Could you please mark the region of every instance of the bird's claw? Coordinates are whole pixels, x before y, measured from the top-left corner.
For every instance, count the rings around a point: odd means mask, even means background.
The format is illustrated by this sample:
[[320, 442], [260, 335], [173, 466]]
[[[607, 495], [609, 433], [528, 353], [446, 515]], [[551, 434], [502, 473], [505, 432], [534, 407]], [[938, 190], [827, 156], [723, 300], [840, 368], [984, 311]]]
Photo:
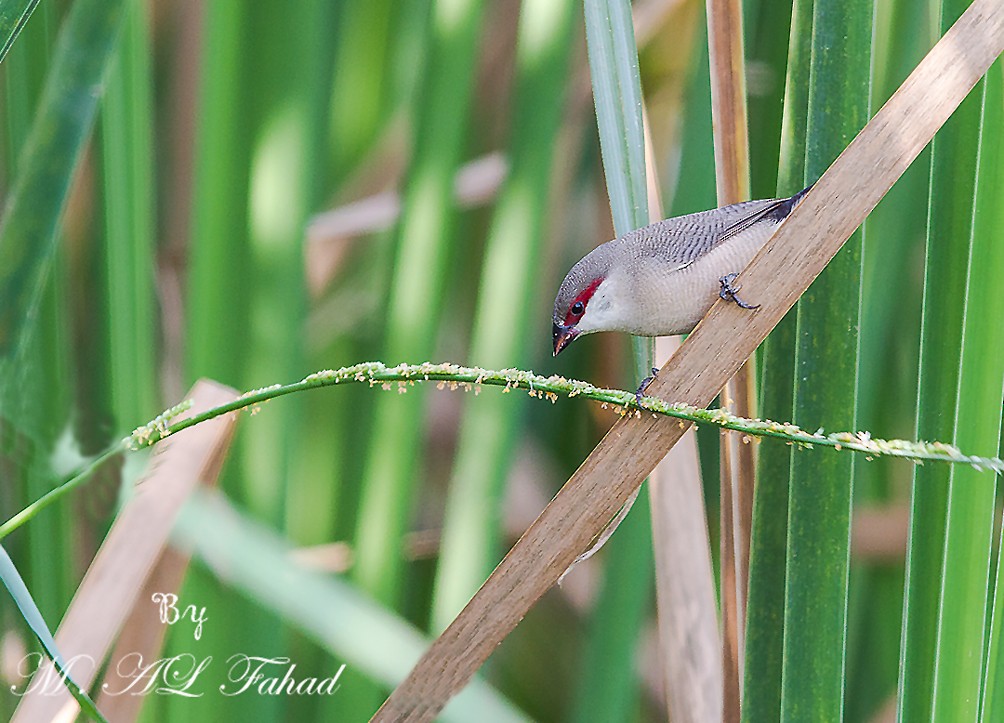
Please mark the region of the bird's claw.
[[656, 377], [658, 373], [658, 368], [653, 367], [651, 370], [651, 375], [644, 378], [635, 392], [636, 403], [640, 408], [642, 405], [642, 398], [645, 390]]
[[739, 307], [750, 310], [760, 308], [759, 304], [754, 305], [748, 304], [739, 298], [738, 291], [742, 288], [739, 286], [733, 286], [732, 283], [737, 277], [738, 273], [733, 272], [724, 276], [719, 279], [721, 286], [719, 294], [720, 298], [727, 301], [734, 301]]

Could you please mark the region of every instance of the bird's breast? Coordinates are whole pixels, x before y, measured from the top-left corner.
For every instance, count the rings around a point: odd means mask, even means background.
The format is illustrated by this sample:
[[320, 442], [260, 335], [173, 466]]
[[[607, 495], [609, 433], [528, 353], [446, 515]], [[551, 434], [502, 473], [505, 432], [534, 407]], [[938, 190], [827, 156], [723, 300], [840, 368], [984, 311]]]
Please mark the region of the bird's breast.
[[[777, 224], [759, 224], [715, 247], [685, 266], [659, 261], [639, 259], [634, 275], [635, 285], [633, 296], [636, 307], [631, 316], [638, 321], [635, 329], [624, 331], [645, 336], [658, 336], [689, 333], [706, 313], [718, 296], [720, 289], [720, 278], [730, 273], [741, 271], [770, 237]], [[756, 299], [746, 299], [750, 303], [757, 303]]]

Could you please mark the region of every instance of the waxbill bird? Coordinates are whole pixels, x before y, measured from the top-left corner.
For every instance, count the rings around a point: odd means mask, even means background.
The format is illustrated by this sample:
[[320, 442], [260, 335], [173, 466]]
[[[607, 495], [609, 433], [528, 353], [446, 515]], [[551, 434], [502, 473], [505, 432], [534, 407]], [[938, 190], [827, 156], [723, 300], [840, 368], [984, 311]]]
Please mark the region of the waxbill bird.
[[757, 308], [740, 299], [732, 282], [804, 196], [808, 188], [790, 198], [750, 201], [660, 221], [598, 246], [570, 269], [557, 292], [553, 314], [553, 352], [555, 356], [577, 337], [599, 331], [619, 331], [642, 336], [661, 336], [690, 332], [710, 308], [717, 296], [732, 300], [744, 308]]

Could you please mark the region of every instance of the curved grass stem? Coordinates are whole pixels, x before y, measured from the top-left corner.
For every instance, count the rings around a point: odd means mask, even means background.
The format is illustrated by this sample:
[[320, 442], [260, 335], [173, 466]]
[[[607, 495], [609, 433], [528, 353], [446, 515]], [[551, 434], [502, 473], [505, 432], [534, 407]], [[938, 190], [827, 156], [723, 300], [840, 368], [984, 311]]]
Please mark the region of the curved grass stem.
[[531, 371], [516, 369], [490, 370], [447, 363], [402, 364], [390, 366], [380, 362], [366, 362], [334, 370], [317, 371], [299, 381], [251, 390], [235, 400], [190, 417], [175, 420], [191, 403], [184, 402], [164, 412], [96, 457], [78, 473], [0, 525], [0, 540], [87, 479], [99, 466], [119, 452], [141, 450], [183, 430], [222, 415], [247, 409], [256, 414], [262, 404], [274, 398], [310, 389], [356, 383], [363, 383], [402, 393], [417, 383], [436, 382], [440, 388], [479, 392], [483, 386], [503, 387], [503, 394], [515, 389], [526, 390], [530, 396], [555, 402], [561, 397], [581, 397], [598, 402], [622, 415], [649, 413], [666, 416], [685, 422], [714, 425], [758, 438], [774, 438], [802, 448], [820, 447], [863, 453], [869, 459], [882, 456], [904, 458], [919, 464], [928, 461], [968, 464], [977, 469], [1004, 473], [1004, 461], [998, 458], [967, 455], [954, 446], [939, 442], [920, 442], [876, 439], [868, 432], [809, 433], [790, 423], [738, 417], [720, 409], [704, 409], [685, 404], [669, 403], [656, 397], [642, 396], [638, 401], [634, 392], [597, 387], [587, 382], [556, 376], [544, 377]]

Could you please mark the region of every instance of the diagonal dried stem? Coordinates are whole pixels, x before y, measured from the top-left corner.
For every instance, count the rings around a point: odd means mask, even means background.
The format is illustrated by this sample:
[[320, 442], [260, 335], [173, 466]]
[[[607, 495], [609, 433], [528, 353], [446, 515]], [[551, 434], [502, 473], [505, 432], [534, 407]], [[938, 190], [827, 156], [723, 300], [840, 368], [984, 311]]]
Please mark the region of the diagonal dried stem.
[[[777, 323], [929, 141], [1004, 48], [1004, 1], [976, 0], [828, 170], [744, 272], [741, 279], [751, 297], [762, 300], [761, 309], [751, 312], [718, 301], [649, 388], [654, 395], [705, 406]], [[430, 721], [453, 694], [462, 689], [491, 653], [611, 517], [687, 428], [663, 419], [627, 417], [617, 422], [467, 605], [375, 715], [374, 721]]]

